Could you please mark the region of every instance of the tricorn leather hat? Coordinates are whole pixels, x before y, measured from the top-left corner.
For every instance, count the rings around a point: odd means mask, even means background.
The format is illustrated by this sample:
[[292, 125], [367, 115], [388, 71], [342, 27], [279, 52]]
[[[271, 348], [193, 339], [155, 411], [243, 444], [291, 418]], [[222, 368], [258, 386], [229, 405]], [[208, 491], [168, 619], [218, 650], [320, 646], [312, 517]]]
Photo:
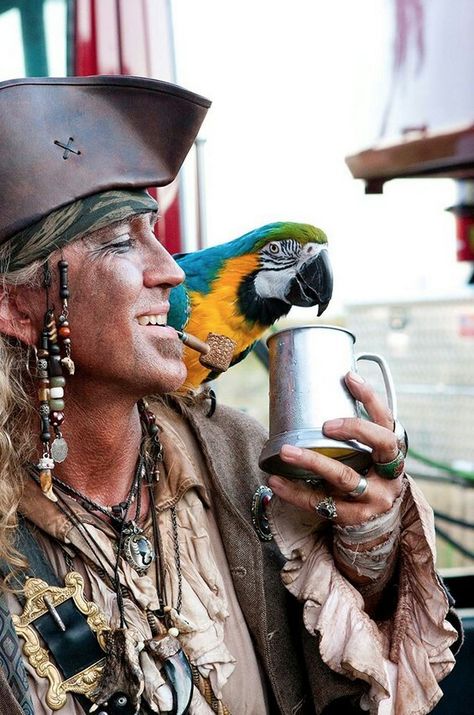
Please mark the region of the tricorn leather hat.
[[19, 231], [36, 222], [54, 210], [86, 196], [110, 189], [151, 187], [167, 185], [174, 179], [199, 130], [210, 104], [207, 99], [174, 85], [156, 80], [129, 76], [93, 76], [83, 77], [17, 79], [0, 83], [0, 244]]

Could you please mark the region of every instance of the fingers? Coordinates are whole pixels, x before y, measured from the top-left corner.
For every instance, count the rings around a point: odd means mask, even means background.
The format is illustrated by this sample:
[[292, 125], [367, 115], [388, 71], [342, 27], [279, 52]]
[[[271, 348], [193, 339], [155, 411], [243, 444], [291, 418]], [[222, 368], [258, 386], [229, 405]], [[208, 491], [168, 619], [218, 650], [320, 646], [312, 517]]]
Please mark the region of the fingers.
[[[315, 489], [300, 480], [293, 481], [273, 476], [269, 478], [269, 485], [282, 499], [303, 510], [313, 512], [321, 501], [333, 499], [337, 509], [336, 523], [347, 524], [355, 524], [362, 523], [372, 517], [388, 510], [400, 492], [402, 483], [401, 477], [384, 479], [373, 467], [367, 474], [368, 486], [362, 494], [349, 496], [360, 484], [361, 476], [347, 464], [314, 451], [284, 444], [280, 451], [281, 458], [286, 462], [291, 463], [323, 480], [324, 485]], [[359, 375], [350, 372], [345, 379], [348, 387], [354, 397], [364, 405], [370, 419], [348, 418], [329, 420], [323, 425], [324, 434], [336, 440], [356, 440], [372, 448], [372, 456], [374, 463], [386, 464], [394, 461], [399, 452], [397, 437], [393, 431], [394, 423], [391, 411], [385, 403]], [[323, 516], [321, 508], [318, 512]]]
[[368, 413], [371, 420], [376, 423], [393, 431], [394, 421], [391, 411], [388, 406], [374, 391], [368, 383], [364, 381], [362, 377], [356, 373], [351, 372], [346, 375], [345, 380], [346, 384], [353, 396], [363, 404]]
[[[327, 498], [327, 492], [309, 487], [301, 481], [293, 481], [273, 475], [269, 478], [268, 483], [275, 494], [285, 501], [302, 510], [314, 513], [319, 503]], [[361, 523], [369, 519], [372, 514], [370, 507], [366, 504], [358, 503], [355, 507], [354, 503], [346, 502], [342, 500], [336, 500], [337, 508], [337, 518], [331, 519], [331, 523]]]
[[362, 418], [344, 418], [346, 419], [330, 420], [323, 425], [323, 430], [325, 435], [332, 438], [342, 440], [349, 440], [354, 439], [362, 443], [371, 447], [373, 451], [372, 456], [374, 461], [379, 462], [389, 462], [397, 456], [398, 452], [398, 444], [396, 436], [386, 428]]
[[[317, 476], [321, 476], [331, 488], [343, 494], [347, 494], [356, 488], [360, 481], [360, 475], [348, 466], [331, 458], [307, 449], [303, 449], [289, 445], [283, 445], [280, 451], [280, 455], [285, 462], [292, 463], [301, 468], [309, 471], [313, 473]], [[314, 493], [315, 489], [310, 491]]]
[[388, 407], [372, 389], [360, 376], [350, 372], [346, 377], [346, 382], [354, 397], [363, 403], [372, 421], [359, 418], [351, 418], [328, 420], [323, 426], [324, 434], [331, 438], [345, 440], [355, 439], [372, 448], [374, 461], [383, 463], [392, 461], [398, 455], [398, 442], [393, 430], [393, 417]]

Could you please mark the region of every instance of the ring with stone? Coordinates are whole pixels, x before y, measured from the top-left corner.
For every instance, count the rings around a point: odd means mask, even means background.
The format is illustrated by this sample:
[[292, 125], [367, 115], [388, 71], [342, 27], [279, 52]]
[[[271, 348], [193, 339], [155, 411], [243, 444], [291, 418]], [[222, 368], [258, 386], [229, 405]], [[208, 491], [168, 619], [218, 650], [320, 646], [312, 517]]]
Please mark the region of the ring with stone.
[[397, 456], [389, 462], [383, 463], [374, 462], [373, 466], [376, 473], [381, 477], [385, 479], [392, 480], [396, 479], [404, 472], [404, 464], [405, 458], [402, 450], [399, 449]]
[[332, 496], [328, 496], [316, 504], [314, 508], [318, 515], [329, 520], [334, 520], [337, 516], [337, 510], [335, 502]]
[[348, 497], [352, 499], [356, 499], [363, 495], [366, 491], [368, 486], [368, 481], [364, 475], [360, 475], [360, 479], [358, 485], [351, 491], [344, 496]]

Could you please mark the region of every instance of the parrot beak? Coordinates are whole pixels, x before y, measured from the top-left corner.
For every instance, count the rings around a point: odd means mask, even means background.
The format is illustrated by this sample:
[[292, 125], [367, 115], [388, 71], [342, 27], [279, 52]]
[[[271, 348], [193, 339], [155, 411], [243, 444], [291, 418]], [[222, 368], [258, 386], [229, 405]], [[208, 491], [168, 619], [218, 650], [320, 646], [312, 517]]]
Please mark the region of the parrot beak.
[[296, 274], [289, 283], [285, 291], [285, 299], [293, 305], [304, 307], [309, 307], [318, 305], [318, 317], [325, 311], [331, 299], [333, 288], [333, 276], [327, 250], [322, 250], [317, 256], [306, 261], [300, 268]]

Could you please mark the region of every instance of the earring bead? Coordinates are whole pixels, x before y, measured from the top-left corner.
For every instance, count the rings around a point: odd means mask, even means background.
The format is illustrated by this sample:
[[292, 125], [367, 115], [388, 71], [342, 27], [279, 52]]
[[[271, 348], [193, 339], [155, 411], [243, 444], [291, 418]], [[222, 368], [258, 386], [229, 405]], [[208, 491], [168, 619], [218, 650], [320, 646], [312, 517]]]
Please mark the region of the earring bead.
[[50, 389], [47, 387], [40, 387], [38, 391], [38, 398], [40, 402], [46, 402], [49, 400], [50, 396]]
[[64, 410], [64, 408], [65, 404], [63, 399], [51, 399], [49, 402], [50, 407], [51, 411], [60, 411]]
[[56, 388], [61, 387], [59, 388], [64, 388], [66, 381], [64, 377], [62, 376], [52, 376], [50, 380], [50, 384], [52, 388]]
[[50, 391], [50, 399], [54, 400], [63, 398], [64, 396], [64, 391], [63, 387], [60, 386], [56, 387], [51, 386]]
[[50, 414], [50, 420], [53, 427], [57, 427], [61, 425], [63, 423], [64, 419], [64, 413], [61, 411], [52, 411]]

